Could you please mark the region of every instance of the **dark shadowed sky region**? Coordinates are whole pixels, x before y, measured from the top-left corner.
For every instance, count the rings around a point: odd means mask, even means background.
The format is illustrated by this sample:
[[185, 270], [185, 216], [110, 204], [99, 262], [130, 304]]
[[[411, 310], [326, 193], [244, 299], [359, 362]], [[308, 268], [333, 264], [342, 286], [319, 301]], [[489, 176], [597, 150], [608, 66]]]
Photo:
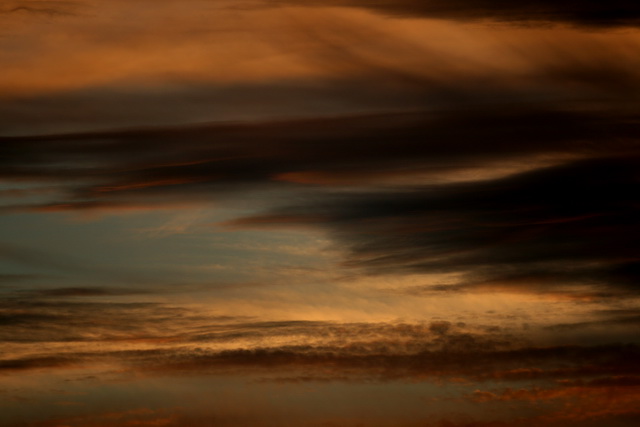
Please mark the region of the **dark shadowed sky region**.
[[122, 427], [147, 426], [298, 427], [631, 427], [640, 425], [640, 5], [637, 1], [375, 0], [77, 0], [0, 0], [0, 425], [10, 427]]

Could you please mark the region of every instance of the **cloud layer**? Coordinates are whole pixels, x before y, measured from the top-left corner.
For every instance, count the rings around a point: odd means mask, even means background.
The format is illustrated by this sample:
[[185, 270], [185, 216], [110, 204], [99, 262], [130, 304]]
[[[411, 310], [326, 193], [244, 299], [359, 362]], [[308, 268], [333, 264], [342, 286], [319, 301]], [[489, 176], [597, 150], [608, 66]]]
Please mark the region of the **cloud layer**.
[[120, 426], [247, 425], [494, 427], [588, 427], [637, 425], [640, 418], [639, 286], [640, 102], [640, 8], [632, 1], [372, 0], [124, 1], [9, 1], [0, 5], [0, 282], [0, 424], [11, 426]]
[[417, 0], [370, 0], [362, 1], [340, 0], [322, 0], [314, 3], [320, 5], [370, 8], [374, 11], [394, 16], [419, 17], [467, 21], [492, 20], [501, 22], [521, 24], [525, 23], [540, 24], [558, 23], [600, 28], [602, 27], [637, 26], [640, 21], [640, 7], [632, 0], [618, 0], [604, 3], [597, 1], [563, 1], [541, 0], [516, 3], [504, 0], [456, 0], [452, 1], [442, 0], [429, 1]]
[[[376, 273], [436, 273], [463, 272], [467, 277], [462, 284], [441, 290], [486, 289], [522, 287], [545, 292], [586, 285], [585, 293], [604, 298], [616, 294], [637, 293], [637, 205], [639, 153], [637, 116], [624, 112], [595, 112], [554, 109], [499, 107], [430, 113], [413, 113], [253, 124], [238, 124], [3, 139], [4, 164], [2, 175], [5, 180], [29, 181], [62, 189], [45, 200], [24, 204], [4, 205], [5, 212], [33, 211], [38, 212], [144, 209], [237, 199], [260, 190], [278, 190], [302, 200], [299, 204], [275, 208], [267, 214], [233, 220], [225, 224], [236, 228], [296, 226], [317, 226], [330, 232], [349, 252], [344, 264]], [[277, 206], [281, 202], [264, 198], [262, 204]]]

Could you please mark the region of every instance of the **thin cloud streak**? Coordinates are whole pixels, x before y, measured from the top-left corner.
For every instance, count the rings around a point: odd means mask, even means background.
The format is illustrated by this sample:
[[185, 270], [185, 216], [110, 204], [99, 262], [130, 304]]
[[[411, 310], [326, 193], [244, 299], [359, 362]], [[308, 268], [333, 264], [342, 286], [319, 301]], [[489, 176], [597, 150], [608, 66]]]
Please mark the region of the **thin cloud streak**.
[[81, 4], [80, 2], [58, 1], [6, 1], [0, 8], [0, 15], [5, 14], [30, 14], [52, 16], [64, 16], [75, 15], [78, 8]]
[[[608, 2], [590, 1], [575, 2], [569, 1], [538, 0], [518, 3], [501, 0], [433, 0], [429, 1], [419, 0], [366, 0], [362, 1], [344, 0], [316, 0], [309, 4], [327, 6], [344, 6], [356, 8], [368, 8], [374, 11], [397, 17], [419, 17], [465, 21], [495, 21], [523, 25], [567, 24], [586, 27], [601, 28], [636, 26], [640, 23], [640, 7], [633, 0], [616, 0]], [[290, 3], [282, 0], [274, 0], [273, 3]]]

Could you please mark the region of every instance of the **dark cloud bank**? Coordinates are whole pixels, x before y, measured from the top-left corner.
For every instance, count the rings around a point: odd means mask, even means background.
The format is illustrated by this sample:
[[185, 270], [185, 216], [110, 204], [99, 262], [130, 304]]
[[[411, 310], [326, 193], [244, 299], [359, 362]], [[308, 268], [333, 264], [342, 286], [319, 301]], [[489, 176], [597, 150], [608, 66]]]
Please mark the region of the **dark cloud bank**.
[[[469, 274], [464, 287], [501, 286], [528, 286], [542, 290], [577, 284], [591, 284], [594, 297], [638, 292], [638, 173], [640, 162], [638, 117], [624, 112], [520, 107], [451, 110], [439, 113], [413, 113], [254, 124], [236, 124], [33, 137], [2, 137], [2, 177], [7, 180], [55, 183], [66, 190], [47, 202], [4, 207], [5, 211], [65, 211], [138, 208], [148, 206], [214, 201], [272, 187], [294, 191], [287, 205], [262, 215], [229, 222], [234, 227], [267, 227], [304, 224], [326, 228], [348, 251], [346, 265], [360, 267], [374, 273], [419, 273], [460, 271]], [[381, 186], [375, 182], [419, 175], [426, 185]], [[480, 167], [480, 176], [465, 179], [454, 177]], [[490, 175], [504, 167], [516, 168], [511, 173]]]
[[235, 185], [257, 186], [276, 181], [305, 181], [306, 174], [338, 184], [366, 181], [380, 177], [430, 173], [437, 180], [439, 175], [479, 167], [498, 168], [510, 162], [528, 163], [544, 155], [550, 162], [567, 161], [566, 157], [610, 157], [634, 155], [638, 150], [638, 118], [634, 115], [505, 105], [437, 112], [358, 116], [339, 118], [251, 124], [228, 124], [81, 134], [2, 138], [2, 178], [6, 180], [62, 183], [73, 189], [67, 200], [59, 200], [70, 208], [119, 202], [144, 203], [146, 197], [158, 193], [169, 195], [221, 192]]
[[[541, 0], [522, 2], [513, 2], [505, 0], [327, 0], [311, 0], [301, 5], [322, 6], [343, 6], [370, 9], [377, 12], [396, 16], [419, 17], [467, 21], [490, 20], [511, 23], [561, 23], [588, 27], [605, 28], [620, 26], [637, 26], [640, 22], [640, 6], [633, 0], [616, 0], [604, 2], [595, 0], [563, 0], [559, 1]], [[82, 2], [58, 1], [10, 1], [0, 9], [0, 14], [28, 13], [54, 15], [71, 13]], [[265, 5], [302, 4], [288, 0], [267, 0], [263, 2], [256, 2], [247, 7], [261, 7]]]
[[627, 156], [585, 160], [488, 181], [432, 186], [388, 192], [339, 195], [304, 206], [292, 207], [270, 215], [240, 220], [235, 224], [263, 226], [285, 222], [317, 223], [327, 228], [350, 248], [348, 264], [366, 268], [373, 272], [435, 272], [470, 271], [468, 287], [494, 282], [504, 285], [554, 287], [570, 284], [597, 284], [604, 297], [608, 291], [638, 293], [639, 267], [637, 257], [639, 240], [637, 194], [640, 157]]
[[515, 2], [507, 0], [366, 0], [315, 0], [309, 3], [314, 5], [343, 6], [371, 9], [375, 11], [396, 16], [419, 17], [467, 21], [490, 20], [511, 23], [557, 23], [599, 28], [622, 26], [637, 26], [640, 22], [640, 5], [632, 0], [617, 0], [605, 2], [594, 0], [579, 1], [573, 0], [538, 0], [522, 2]]

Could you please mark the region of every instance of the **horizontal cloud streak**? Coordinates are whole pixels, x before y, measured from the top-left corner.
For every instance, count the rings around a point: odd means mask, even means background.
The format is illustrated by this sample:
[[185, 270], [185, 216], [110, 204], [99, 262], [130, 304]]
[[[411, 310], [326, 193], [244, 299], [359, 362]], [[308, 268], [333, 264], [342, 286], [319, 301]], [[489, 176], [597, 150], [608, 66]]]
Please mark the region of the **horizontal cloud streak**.
[[[25, 180], [59, 182], [68, 186], [72, 198], [55, 203], [61, 208], [99, 208], [111, 202], [115, 205], [144, 202], [146, 196], [150, 203], [175, 199], [185, 201], [194, 196], [228, 192], [234, 186], [282, 185], [287, 181], [304, 181], [305, 174], [315, 174], [321, 184], [323, 176], [329, 183], [338, 183], [342, 180], [366, 182], [381, 177], [427, 174], [437, 179], [477, 165], [490, 169], [511, 162], [522, 164], [536, 155], [549, 162], [563, 162], [573, 157], [596, 157], [637, 152], [638, 119], [624, 114], [597, 114], [557, 110], [484, 108], [480, 110], [459, 110], [436, 114], [422, 113], [384, 115], [244, 125], [240, 124], [54, 136], [2, 138], [4, 156], [2, 177], [6, 180]], [[83, 184], [90, 181], [98, 183], [91, 185]]]
[[[393, 322], [355, 323], [328, 321], [270, 321], [257, 318], [218, 316], [199, 309], [161, 304], [53, 301], [46, 299], [28, 301], [6, 299], [0, 309], [0, 340], [3, 344], [0, 369], [7, 371], [85, 366], [92, 366], [98, 363], [111, 363], [135, 370], [166, 372], [197, 371], [201, 373], [224, 374], [231, 372], [293, 378], [360, 381], [377, 380], [435, 381], [439, 378], [466, 378], [470, 381], [522, 381], [543, 380], [590, 381], [601, 377], [605, 386], [608, 377], [632, 376], [640, 374], [636, 361], [639, 350], [635, 344], [541, 346], [532, 344], [519, 327], [464, 324], [438, 320], [418, 323]], [[621, 318], [611, 313], [611, 322]]]
[[[134, 377], [138, 388], [147, 380], [155, 384], [164, 378], [173, 383], [194, 377], [210, 381], [228, 381], [240, 379], [253, 387], [295, 387], [297, 392], [306, 385], [337, 387], [375, 385], [438, 387], [444, 384], [454, 388], [458, 397], [433, 396], [433, 402], [456, 399], [474, 404], [505, 402], [523, 404], [564, 402], [581, 405], [607, 393], [618, 395], [617, 413], [628, 414], [637, 398], [637, 385], [640, 372], [636, 362], [640, 352], [637, 344], [573, 345], [538, 345], [530, 343], [520, 328], [474, 325], [436, 320], [418, 323], [391, 322], [351, 323], [328, 321], [277, 321], [254, 318], [219, 316], [202, 310], [165, 304], [73, 302], [52, 299], [48, 294], [30, 300], [6, 298], [0, 308], [0, 340], [3, 349], [0, 355], [0, 372], [7, 376], [59, 375], [64, 378], [85, 375], [78, 380], [89, 381], [89, 387], [128, 384]], [[95, 411], [85, 417], [67, 419], [71, 425], [86, 425], [100, 416]], [[631, 316], [635, 311], [601, 313], [605, 316]], [[599, 415], [594, 413], [581, 419], [603, 419], [604, 411]], [[552, 407], [543, 414], [556, 417]], [[61, 422], [61, 417], [50, 422]]]
[[61, 15], [74, 15], [76, 10], [80, 3], [76, 2], [60, 1], [39, 1], [29, 0], [27, 1], [11, 1], [3, 2], [3, 4], [0, 8], [0, 15], [5, 14], [19, 14], [21, 13], [52, 16]]
[[[327, 6], [345, 6], [359, 8], [368, 8], [375, 11], [395, 16], [420, 17], [467, 21], [490, 20], [511, 23], [535, 23], [540, 24], [559, 23], [591, 27], [637, 26], [640, 22], [640, 7], [633, 0], [616, 0], [602, 3], [596, 0], [582, 1], [567, 1], [537, 0], [525, 2], [513, 2], [505, 0], [365, 0], [361, 1], [347, 0], [315, 0], [312, 4]], [[275, 0], [280, 3], [286, 2]]]
[[[340, 347], [289, 346], [285, 347], [225, 350], [218, 352], [201, 349], [138, 350], [97, 353], [69, 353], [65, 355], [29, 357], [0, 361], [0, 370], [4, 371], [60, 367], [89, 366], [98, 363], [111, 362], [135, 371], [164, 373], [193, 371], [202, 374], [219, 375], [223, 374], [264, 375], [294, 379], [293, 373], [313, 379], [364, 381], [409, 381], [414, 382], [446, 380], [464, 378], [470, 381], [492, 381], [505, 382], [553, 380], [567, 381], [586, 378], [594, 384], [608, 385], [614, 383], [622, 376], [637, 376], [640, 372], [635, 363], [638, 353], [637, 345], [614, 345], [594, 347], [571, 346], [544, 348], [523, 348], [505, 351], [488, 348], [481, 342], [468, 342], [448, 350], [402, 353], [390, 352], [384, 343], [368, 347], [355, 345]], [[632, 388], [635, 382], [627, 384]]]
[[330, 231], [351, 250], [347, 264], [365, 268], [373, 272], [469, 272], [469, 282], [462, 286], [473, 287], [474, 280], [491, 289], [491, 285], [542, 286], [560, 289], [565, 285], [594, 284], [606, 290], [638, 292], [638, 231], [636, 194], [639, 190], [636, 172], [640, 166], [638, 157], [615, 157], [576, 162], [490, 181], [432, 186], [395, 192], [352, 194], [282, 210], [281, 214], [238, 220], [237, 226], [280, 224], [284, 221], [316, 222]]

